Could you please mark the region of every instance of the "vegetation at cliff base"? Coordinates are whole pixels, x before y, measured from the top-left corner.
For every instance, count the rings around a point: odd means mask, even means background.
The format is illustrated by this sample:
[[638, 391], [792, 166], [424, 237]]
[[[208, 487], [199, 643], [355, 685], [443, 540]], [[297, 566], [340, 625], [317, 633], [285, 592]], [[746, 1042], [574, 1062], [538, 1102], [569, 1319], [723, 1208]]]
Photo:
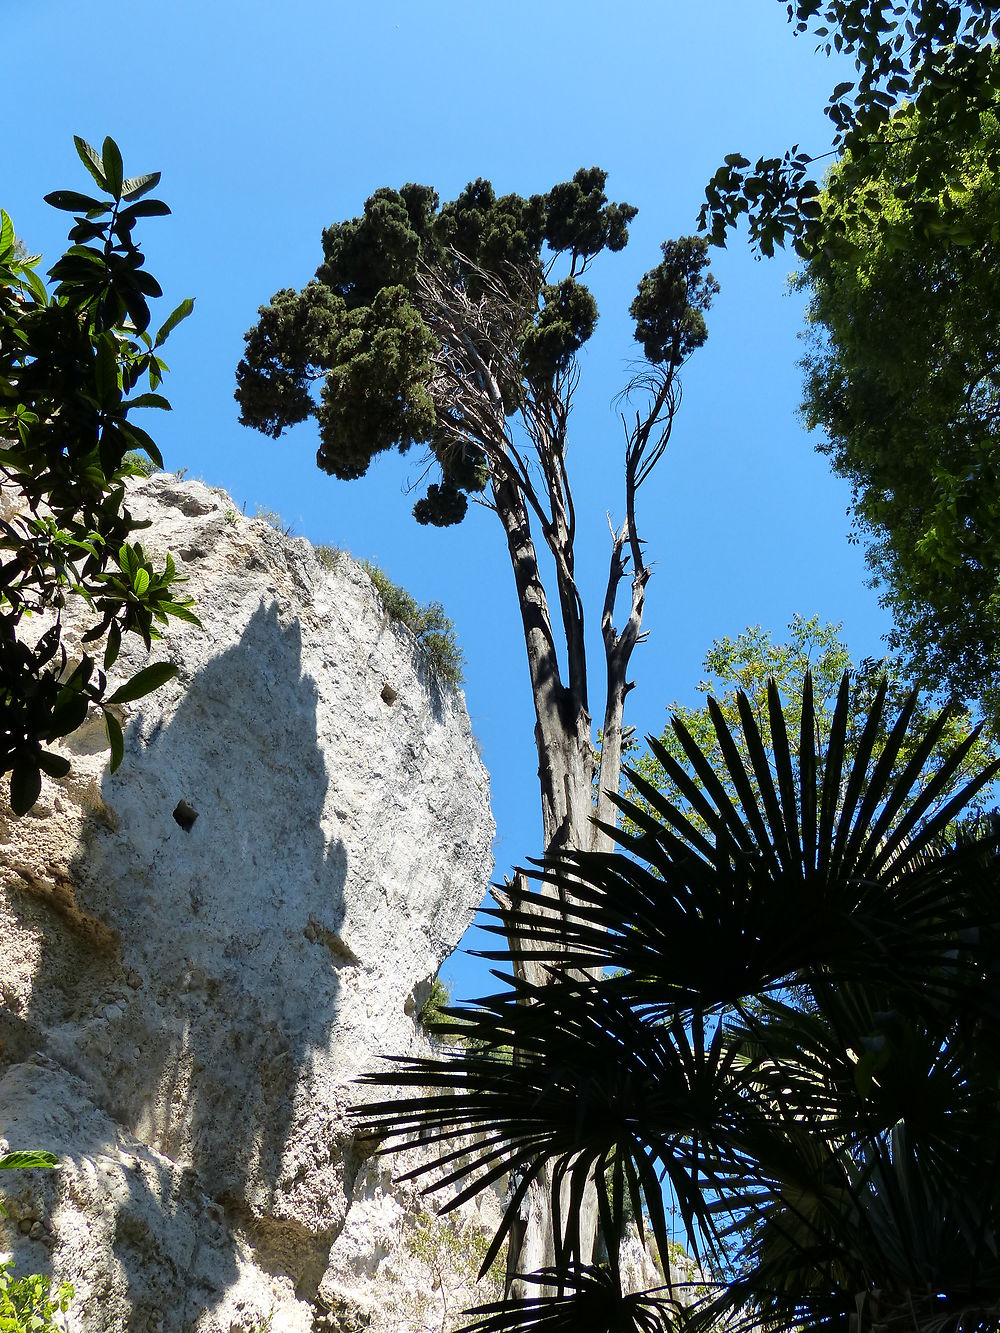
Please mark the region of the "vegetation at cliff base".
[[64, 1333], [68, 1326], [65, 1318], [74, 1294], [73, 1286], [67, 1282], [55, 1283], [47, 1276], [37, 1274], [15, 1277], [13, 1264], [0, 1254], [0, 1330], [4, 1333]]

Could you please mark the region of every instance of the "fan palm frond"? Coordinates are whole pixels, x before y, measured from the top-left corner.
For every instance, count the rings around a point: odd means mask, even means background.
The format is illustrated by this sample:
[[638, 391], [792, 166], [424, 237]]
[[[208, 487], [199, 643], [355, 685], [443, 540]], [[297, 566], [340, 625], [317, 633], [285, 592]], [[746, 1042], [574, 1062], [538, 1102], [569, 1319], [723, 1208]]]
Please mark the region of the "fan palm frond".
[[521, 1275], [524, 1282], [544, 1289], [539, 1295], [487, 1304], [468, 1311], [469, 1322], [458, 1333], [582, 1333], [667, 1333], [683, 1309], [668, 1289], [623, 1295], [614, 1277], [607, 1269], [596, 1266], [579, 1266], [567, 1271], [556, 1269]]
[[[480, 1308], [474, 1333], [554, 1333], [565, 1328], [650, 1331], [678, 1323], [696, 1333], [754, 1325], [776, 1333], [857, 1328], [858, 1293], [882, 1292], [877, 1322], [927, 1333], [983, 1328], [1000, 1314], [1000, 1159], [992, 1126], [1000, 1066], [1000, 845], [996, 826], [951, 845], [944, 836], [957, 814], [1000, 770], [995, 762], [950, 795], [972, 740], [932, 765], [947, 713], [913, 738], [914, 695], [891, 721], [880, 689], [848, 752], [849, 688], [844, 678], [823, 749], [808, 678], [799, 723], [791, 738], [773, 682], [768, 690], [768, 747], [748, 699], [739, 697], [740, 736], [710, 704], [721, 767], [715, 769], [679, 721], [673, 725], [689, 767], [650, 742], [681, 803], [631, 774], [640, 802], [618, 799], [627, 827], [604, 826], [618, 847], [612, 854], [565, 849], [523, 872], [524, 891], [488, 916], [486, 928], [507, 943], [484, 954], [499, 964], [497, 994], [447, 1011], [455, 1044], [433, 1057], [397, 1060], [364, 1081], [393, 1089], [393, 1096], [356, 1109], [360, 1122], [392, 1152], [418, 1137], [433, 1151], [410, 1175], [448, 1190], [444, 1212], [491, 1186], [507, 1188], [502, 1222], [483, 1264], [492, 1265], [534, 1183], [548, 1182], [556, 1264], [536, 1279], [539, 1296]], [[670, 1247], [663, 1190], [677, 1203], [690, 1251], [714, 1265], [718, 1282], [698, 1304], [679, 1313], [671, 1292], [623, 1297], [617, 1259], [627, 1200], [664, 1255]], [[595, 1179], [608, 1269], [586, 1267], [590, 1238], [580, 1235], [578, 1202]]]

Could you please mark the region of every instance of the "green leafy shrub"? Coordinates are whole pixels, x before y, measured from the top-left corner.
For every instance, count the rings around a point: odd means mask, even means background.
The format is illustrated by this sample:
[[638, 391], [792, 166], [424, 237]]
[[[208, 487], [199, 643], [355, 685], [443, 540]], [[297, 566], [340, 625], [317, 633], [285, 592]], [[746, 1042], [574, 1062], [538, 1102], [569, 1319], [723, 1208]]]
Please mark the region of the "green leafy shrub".
[[428, 995], [418, 1013], [418, 1021], [428, 1032], [434, 1035], [436, 1028], [443, 1022], [449, 1021], [443, 1012], [451, 1003], [451, 996], [449, 988], [446, 983], [435, 977]]
[[294, 525], [286, 522], [281, 514], [264, 506], [258, 506], [255, 518], [265, 522], [282, 536], [287, 538], [292, 536]]
[[451, 684], [460, 684], [464, 679], [465, 656], [458, 644], [454, 623], [446, 614], [441, 603], [434, 601], [422, 606], [405, 590], [392, 582], [380, 568], [363, 559], [361, 563], [381, 597], [388, 616], [402, 623], [413, 632], [439, 679]]
[[344, 554], [338, 547], [327, 544], [319, 544], [314, 547], [314, 551], [321, 564], [328, 570], [333, 570], [336, 566], [340, 557]]
[[122, 459], [122, 471], [147, 478], [153, 475], [161, 470], [156, 465], [146, 454], [138, 451], [128, 451]]
[[490, 1247], [490, 1234], [476, 1225], [443, 1218], [423, 1210], [417, 1215], [415, 1228], [408, 1241], [410, 1254], [427, 1268], [433, 1288], [441, 1305], [441, 1327], [454, 1327], [451, 1308], [463, 1290], [477, 1288], [482, 1297], [489, 1300], [497, 1300], [502, 1295], [504, 1264], [502, 1259], [494, 1259], [480, 1279], [479, 1274]]
[[17, 1278], [12, 1276], [13, 1262], [7, 1260], [0, 1263], [0, 1333], [59, 1333], [67, 1327], [65, 1319], [59, 1317], [67, 1312], [74, 1293], [72, 1286], [64, 1282], [53, 1288], [52, 1279], [44, 1275], [32, 1274]]
[[[13, 1264], [9, 1256], [0, 1255], [0, 1333], [41, 1333], [61, 1327], [53, 1321], [57, 1313], [65, 1314], [75, 1292], [69, 1283], [60, 1284], [53, 1299], [51, 1279], [44, 1275], [34, 1274], [16, 1279], [12, 1277]], [[56, 1168], [59, 1158], [47, 1150], [9, 1150], [5, 1141], [0, 1140], [0, 1170]], [[0, 1201], [0, 1218], [7, 1215], [4, 1205]], [[65, 1329], [65, 1320], [59, 1324]]]

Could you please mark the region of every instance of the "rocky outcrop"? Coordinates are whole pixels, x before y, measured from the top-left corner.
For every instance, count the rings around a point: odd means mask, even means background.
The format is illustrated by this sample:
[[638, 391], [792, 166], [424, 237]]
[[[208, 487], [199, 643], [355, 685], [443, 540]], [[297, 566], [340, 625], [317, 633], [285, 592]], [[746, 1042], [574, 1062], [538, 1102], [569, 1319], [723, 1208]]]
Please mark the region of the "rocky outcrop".
[[[320, 560], [309, 545], [242, 516], [222, 493], [162, 475], [138, 484], [129, 507], [152, 522], [146, 544], [175, 554], [205, 628], [174, 624], [155, 654], [178, 662], [181, 676], [155, 695], [124, 709], [125, 761], [111, 777], [100, 719], [69, 739], [72, 773], [61, 782], [46, 781], [40, 803], [25, 819], [0, 818], [0, 1131], [12, 1147], [48, 1147], [64, 1159], [60, 1171], [11, 1173], [3, 1180], [18, 1271], [50, 1271], [75, 1284], [70, 1326], [85, 1333], [238, 1333], [268, 1327], [279, 1333], [319, 1328], [441, 1329], [441, 1281], [456, 1299], [474, 1238], [493, 1218], [469, 1211], [453, 1225], [466, 1258], [445, 1280], [420, 1266], [424, 1231], [443, 1224], [390, 1184], [388, 1167], [354, 1133], [345, 1109], [361, 1095], [351, 1081], [381, 1054], [411, 1053], [424, 1041], [414, 1017], [437, 967], [462, 935], [488, 884], [492, 832], [487, 784], [460, 693], [439, 683], [409, 633], [388, 619], [367, 574], [345, 556]], [[121, 676], [145, 663], [123, 653]], [[393, 1310], [393, 1273], [406, 1287]], [[423, 1313], [402, 1309], [424, 1291]]]

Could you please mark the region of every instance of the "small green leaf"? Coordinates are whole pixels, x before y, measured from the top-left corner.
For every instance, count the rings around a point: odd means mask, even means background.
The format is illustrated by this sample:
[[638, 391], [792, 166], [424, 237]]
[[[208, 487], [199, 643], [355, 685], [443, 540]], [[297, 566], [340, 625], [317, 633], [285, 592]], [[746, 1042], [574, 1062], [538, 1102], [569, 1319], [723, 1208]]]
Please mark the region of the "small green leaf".
[[142, 597], [149, 588], [150, 580], [150, 573], [144, 568], [139, 568], [135, 573], [133, 580], [133, 589], [138, 596]]
[[125, 178], [122, 183], [122, 198], [127, 201], [136, 200], [157, 186], [161, 178], [161, 173], [155, 172], [132, 178]]
[[85, 140], [80, 136], [74, 135], [74, 142], [78, 155], [85, 166], [101, 189], [107, 191], [108, 185], [104, 173], [102, 161], [96, 150]]
[[19, 816], [27, 813], [35, 803], [41, 790], [41, 775], [37, 759], [33, 756], [29, 757], [19, 756], [14, 763], [10, 779], [10, 802], [13, 813]]
[[175, 309], [160, 328], [155, 337], [154, 348], [162, 345], [176, 326], [191, 314], [195, 303], [193, 298], [185, 298]]
[[15, 233], [12, 221], [5, 210], [0, 209], [0, 259], [4, 259], [14, 249]]
[[173, 663], [156, 663], [141, 670], [127, 682], [118, 688], [106, 701], [109, 704], [132, 702], [147, 695], [178, 675], [178, 669]]
[[111, 752], [110, 772], [114, 773], [121, 764], [124, 753], [124, 738], [121, 726], [116, 717], [110, 712], [105, 709], [104, 716], [105, 729]]
[[102, 151], [102, 162], [103, 170], [109, 192], [114, 195], [116, 199], [121, 197], [123, 182], [123, 163], [120, 151], [114, 140], [109, 136], [104, 139]]
[[22, 276], [40, 306], [48, 306], [48, 294], [42, 279], [33, 269], [25, 268], [22, 272]]
[[59, 1158], [51, 1152], [45, 1151], [21, 1151], [8, 1152], [0, 1155], [0, 1169], [55, 1168], [59, 1163]]
[[200, 619], [189, 608], [190, 603], [182, 603], [168, 601], [159, 603], [159, 609], [167, 615], [195, 625], [201, 629], [202, 625]]
[[134, 398], [129, 400], [128, 407], [131, 408], [138, 407], [155, 408], [168, 411], [172, 410], [169, 401], [164, 397], [155, 393], [144, 393]]

